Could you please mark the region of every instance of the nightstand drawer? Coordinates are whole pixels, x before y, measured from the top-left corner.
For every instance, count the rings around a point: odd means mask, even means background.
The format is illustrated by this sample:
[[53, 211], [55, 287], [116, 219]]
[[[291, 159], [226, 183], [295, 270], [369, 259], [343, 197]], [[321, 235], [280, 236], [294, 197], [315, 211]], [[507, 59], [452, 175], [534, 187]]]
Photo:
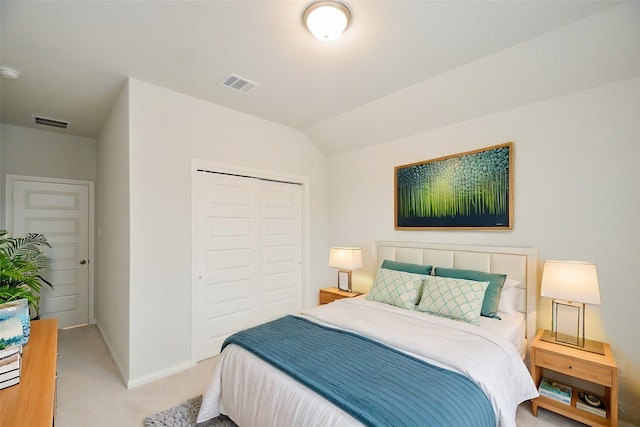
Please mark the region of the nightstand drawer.
[[535, 359], [538, 366], [578, 378], [609, 387], [613, 385], [613, 371], [604, 367], [591, 364], [587, 362], [575, 360], [538, 350], [534, 350], [536, 351]]

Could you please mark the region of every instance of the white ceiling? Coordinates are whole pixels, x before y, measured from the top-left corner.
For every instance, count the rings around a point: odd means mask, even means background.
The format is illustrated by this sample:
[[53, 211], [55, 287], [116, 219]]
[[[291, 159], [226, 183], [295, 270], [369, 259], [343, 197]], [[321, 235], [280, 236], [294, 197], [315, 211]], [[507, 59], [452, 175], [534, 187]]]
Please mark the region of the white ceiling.
[[[301, 130], [328, 156], [422, 130], [419, 125], [406, 125], [400, 116], [394, 119], [392, 95], [398, 103], [407, 89], [422, 84], [422, 95], [429, 97], [432, 106], [442, 105], [447, 92], [425, 89], [425, 84], [495, 54], [619, 4], [611, 1], [407, 1], [348, 1], [354, 21], [341, 39], [327, 44], [316, 40], [305, 30], [300, 19], [308, 0], [270, 1], [8, 1], [2, 0], [0, 65], [20, 70], [20, 80], [1, 80], [1, 122], [34, 128], [32, 114], [71, 122], [67, 133], [96, 138], [128, 76]], [[231, 72], [262, 85], [247, 95], [218, 85]], [[429, 127], [489, 112], [494, 107], [484, 104], [438, 123], [424, 124]], [[371, 125], [376, 114], [385, 114], [389, 121], [384, 131]], [[514, 94], [509, 106], [531, 102], [530, 96], [520, 99]]]

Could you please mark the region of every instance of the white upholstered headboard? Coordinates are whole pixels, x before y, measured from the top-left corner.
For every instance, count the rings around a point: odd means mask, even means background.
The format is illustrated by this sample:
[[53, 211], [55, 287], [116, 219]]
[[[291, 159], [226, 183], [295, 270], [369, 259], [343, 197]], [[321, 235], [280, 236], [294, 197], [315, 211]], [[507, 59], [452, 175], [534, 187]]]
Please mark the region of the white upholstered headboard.
[[376, 268], [380, 266], [385, 259], [402, 262], [439, 267], [469, 269], [494, 273], [507, 274], [507, 277], [521, 282], [522, 293], [519, 302], [518, 310], [525, 314], [527, 323], [526, 334], [529, 344], [534, 338], [536, 331], [536, 316], [538, 289], [537, 270], [537, 250], [529, 248], [519, 248], [420, 243], [381, 241], [375, 242], [374, 255], [377, 263]]

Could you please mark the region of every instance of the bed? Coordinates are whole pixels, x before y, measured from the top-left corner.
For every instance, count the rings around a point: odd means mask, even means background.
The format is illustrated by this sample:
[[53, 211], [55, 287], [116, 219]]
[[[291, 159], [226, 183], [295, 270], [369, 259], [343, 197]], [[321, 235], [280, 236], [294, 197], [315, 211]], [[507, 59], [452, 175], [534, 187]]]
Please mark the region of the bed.
[[[483, 425], [515, 426], [515, 413], [519, 403], [538, 396], [524, 361], [535, 330], [537, 254], [533, 249], [392, 242], [376, 242], [373, 253], [378, 267], [372, 289], [368, 296], [339, 300], [235, 334], [226, 342], [204, 396], [198, 419], [200, 423], [224, 413], [241, 426], [350, 426], [375, 425]], [[454, 284], [477, 294], [487, 292], [489, 282], [447, 277], [458, 271], [491, 273], [506, 275], [510, 291], [501, 293], [499, 319], [471, 314], [469, 319], [455, 319], [415, 309], [376, 300], [376, 292], [391, 285], [381, 285], [386, 279], [399, 281], [410, 288], [420, 274], [423, 295], [436, 295], [436, 290], [449, 289]], [[435, 271], [428, 274], [394, 269], [398, 266], [435, 266]], [[502, 297], [508, 294], [510, 302], [506, 308]]]

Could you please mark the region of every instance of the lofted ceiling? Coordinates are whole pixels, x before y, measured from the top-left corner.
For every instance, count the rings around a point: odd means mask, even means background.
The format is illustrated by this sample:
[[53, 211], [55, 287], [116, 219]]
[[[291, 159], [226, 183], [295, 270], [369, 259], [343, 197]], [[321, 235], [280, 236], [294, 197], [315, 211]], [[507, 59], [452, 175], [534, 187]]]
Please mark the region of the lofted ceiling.
[[[385, 100], [406, 90], [605, 10], [620, 3], [609, 1], [530, 1], [523, 0], [421, 1], [416, 0], [376, 1], [347, 1], [354, 17], [351, 25], [339, 40], [327, 43], [319, 42], [303, 27], [301, 17], [308, 0], [268, 1], [0, 1], [1, 24], [0, 65], [18, 70], [22, 76], [17, 80], [1, 79], [0, 90], [2, 123], [47, 129], [33, 123], [33, 114], [70, 122], [69, 129], [54, 131], [96, 138], [126, 80], [130, 77], [301, 130], [328, 156], [397, 137], [422, 129], [389, 124], [386, 133], [372, 127], [366, 113], [373, 105], [384, 111]], [[261, 85], [245, 95], [218, 84], [231, 72]], [[432, 104], [441, 105], [443, 95], [434, 91]], [[512, 104], [532, 101], [513, 99]], [[477, 115], [486, 111], [478, 105]]]

